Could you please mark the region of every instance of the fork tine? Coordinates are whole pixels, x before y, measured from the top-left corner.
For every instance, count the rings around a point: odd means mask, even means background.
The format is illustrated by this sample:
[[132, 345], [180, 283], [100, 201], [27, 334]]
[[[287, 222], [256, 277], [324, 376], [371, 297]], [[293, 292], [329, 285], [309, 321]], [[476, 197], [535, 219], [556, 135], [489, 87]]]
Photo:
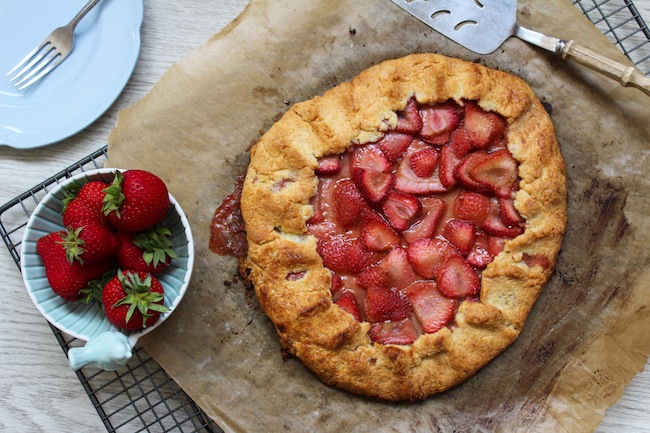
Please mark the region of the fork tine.
[[[59, 59], [61, 58], [60, 52], [54, 48], [52, 48], [45, 53], [35, 65], [18, 81], [13, 85], [17, 87], [31, 79], [32, 81], [36, 81], [60, 63]], [[21, 89], [27, 86], [27, 85], [21, 88]]]
[[31, 85], [36, 82], [58, 66], [71, 52], [74, 46], [74, 31], [78, 23], [100, 0], [89, 0], [86, 4], [67, 25], [57, 28], [42, 42], [5, 75], [10, 77], [16, 70], [20, 69], [20, 71], [10, 79], [10, 82], [18, 81], [13, 85], [21, 90]]
[[49, 42], [44, 42], [41, 46], [34, 50], [31, 58], [28, 58], [29, 62], [18, 72], [10, 79], [10, 83], [21, 78], [30, 70], [48, 55], [54, 48]]
[[[39, 80], [59, 65], [67, 56], [61, 55], [60, 53], [56, 53], [48, 62], [38, 74], [26, 83], [19, 87], [19, 90], [22, 90], [30, 86]], [[15, 84], [18, 86], [30, 77], [28, 76], [24, 78], [19, 82]], [[32, 71], [29, 75], [33, 75], [36, 71]]]
[[10, 76], [17, 70], [20, 68], [41, 50], [45, 45], [49, 43], [49, 36], [44, 40], [30, 52], [17, 64], [5, 76]]

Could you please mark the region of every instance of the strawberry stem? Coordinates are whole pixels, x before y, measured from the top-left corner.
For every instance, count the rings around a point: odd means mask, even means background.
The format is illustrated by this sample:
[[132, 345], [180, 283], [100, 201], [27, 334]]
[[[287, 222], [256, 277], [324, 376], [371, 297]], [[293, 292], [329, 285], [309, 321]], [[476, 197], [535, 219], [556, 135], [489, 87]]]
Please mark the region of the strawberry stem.
[[84, 261], [83, 260], [82, 255], [86, 250], [83, 246], [85, 245], [85, 241], [79, 237], [84, 227], [80, 227], [76, 229], [72, 228], [67, 228], [66, 235], [62, 237], [62, 241], [58, 242], [64, 247], [67, 259], [70, 264], [75, 260], [79, 261], [79, 263], [83, 265]]
[[78, 181], [74, 181], [64, 187], [63, 190], [64, 197], [62, 201], [63, 203], [63, 207], [62, 212], [64, 212], [70, 202], [75, 199], [81, 190], [82, 186]]
[[106, 216], [111, 212], [114, 212], [119, 219], [120, 214], [119, 209], [125, 198], [124, 194], [122, 192], [123, 177], [121, 172], [117, 170], [113, 181], [110, 186], [104, 189], [105, 195], [102, 210]]
[[84, 303], [88, 304], [96, 302], [100, 305], [102, 304], [102, 292], [104, 287], [108, 282], [111, 279], [115, 276], [116, 271], [114, 269], [106, 272], [101, 278], [89, 281], [86, 287], [80, 291], [80, 296], [76, 302]]
[[166, 263], [168, 257], [173, 259], [179, 257], [173, 250], [173, 245], [169, 237], [171, 233], [169, 229], [157, 223], [156, 226], [136, 236], [133, 241], [135, 245], [143, 250], [143, 258], [147, 264], [153, 264], [155, 268], [161, 263]]
[[152, 276], [149, 274], [142, 280], [137, 272], [131, 272], [126, 274], [122, 271], [118, 271], [118, 278], [126, 295], [120, 300], [114, 304], [114, 308], [121, 305], [130, 305], [124, 320], [128, 323], [136, 309], [140, 312], [143, 318], [142, 328], [145, 328], [147, 319], [153, 315], [149, 311], [164, 313], [170, 309], [164, 305], [157, 303], [164, 299], [164, 294], [151, 291]]

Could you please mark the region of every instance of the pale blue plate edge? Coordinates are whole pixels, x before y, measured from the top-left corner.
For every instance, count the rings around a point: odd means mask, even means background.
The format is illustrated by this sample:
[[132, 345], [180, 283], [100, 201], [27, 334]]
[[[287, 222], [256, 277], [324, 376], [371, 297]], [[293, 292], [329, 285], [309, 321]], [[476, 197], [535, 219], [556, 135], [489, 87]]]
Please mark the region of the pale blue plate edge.
[[141, 48], [141, 29], [144, 18], [144, 0], [128, 0], [134, 2], [137, 15], [137, 20], [131, 34], [131, 38], [133, 41], [133, 48], [130, 52], [131, 56], [123, 63], [128, 66], [123, 82], [116, 86], [116, 90], [112, 98], [108, 98], [104, 99], [102, 104], [95, 105], [100, 107], [91, 118], [87, 119], [83, 122], [73, 125], [68, 125], [68, 129], [58, 129], [52, 132], [44, 131], [35, 137], [31, 136], [29, 138], [41, 137], [40, 141], [35, 141], [22, 137], [20, 133], [7, 135], [12, 139], [8, 142], [4, 142], [0, 141], [0, 147], [5, 146], [17, 149], [30, 149], [48, 146], [57, 143], [70, 137], [83, 130], [92, 124], [108, 110], [115, 102], [129, 81], [137, 64]]

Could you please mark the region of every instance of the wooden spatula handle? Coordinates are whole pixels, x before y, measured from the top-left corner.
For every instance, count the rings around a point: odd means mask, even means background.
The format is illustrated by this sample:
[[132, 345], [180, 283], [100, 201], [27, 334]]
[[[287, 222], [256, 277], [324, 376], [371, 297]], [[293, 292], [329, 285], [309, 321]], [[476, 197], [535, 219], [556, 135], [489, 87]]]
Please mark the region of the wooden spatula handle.
[[631, 86], [639, 89], [650, 97], [650, 78], [646, 77], [638, 68], [620, 63], [586, 48], [578, 44], [571, 40], [568, 41], [560, 41], [557, 52], [564, 59], [569, 59], [588, 67], [620, 82], [624, 87]]

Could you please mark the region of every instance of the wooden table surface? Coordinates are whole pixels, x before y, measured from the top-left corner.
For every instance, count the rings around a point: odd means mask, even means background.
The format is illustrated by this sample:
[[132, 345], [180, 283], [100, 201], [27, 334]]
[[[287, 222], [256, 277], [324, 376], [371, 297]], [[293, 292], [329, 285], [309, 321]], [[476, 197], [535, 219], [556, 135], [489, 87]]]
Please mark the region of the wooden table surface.
[[[3, 295], [0, 304], [0, 431], [5, 432], [66, 432], [105, 431], [105, 427], [74, 373], [68, 366], [67, 360], [46, 321], [40, 316], [24, 290], [20, 272], [3, 244], [0, 254], [0, 289]], [[53, 145], [29, 150], [19, 150], [0, 145], [0, 206], [49, 177], [53, 175], [106, 144], [108, 135], [115, 124], [118, 111], [131, 105], [143, 97], [172, 64], [206, 41], [235, 18], [245, 7], [247, 0], [145, 0], [144, 19], [141, 31], [142, 46], [137, 66], [127, 86], [112, 107], [88, 128], [70, 138]], [[630, 433], [650, 431], [650, 362], [645, 369], [628, 385], [621, 400], [608, 410], [605, 419], [596, 432], [603, 433]], [[646, 22], [650, 24], [650, 0], [635, 0], [634, 3]], [[623, 4], [621, 0], [611, 4]]]

